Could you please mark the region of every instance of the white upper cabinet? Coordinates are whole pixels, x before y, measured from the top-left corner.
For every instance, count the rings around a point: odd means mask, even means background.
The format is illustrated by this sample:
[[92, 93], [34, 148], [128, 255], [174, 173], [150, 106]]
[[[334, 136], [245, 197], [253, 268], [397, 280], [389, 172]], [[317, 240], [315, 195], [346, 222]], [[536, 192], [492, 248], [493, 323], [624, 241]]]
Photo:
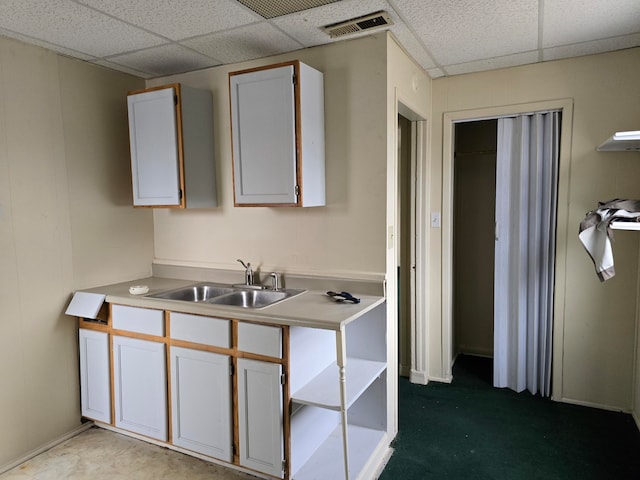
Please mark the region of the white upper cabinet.
[[308, 207], [325, 205], [324, 97], [322, 73], [298, 61], [293, 61], [276, 65], [229, 73], [234, 177], [235, 206], [295, 206]]
[[127, 97], [132, 171], [134, 206], [148, 207], [209, 208], [216, 206], [215, 170], [214, 165], [213, 140], [212, 96], [209, 91], [196, 89], [177, 84], [173, 84], [130, 93]]

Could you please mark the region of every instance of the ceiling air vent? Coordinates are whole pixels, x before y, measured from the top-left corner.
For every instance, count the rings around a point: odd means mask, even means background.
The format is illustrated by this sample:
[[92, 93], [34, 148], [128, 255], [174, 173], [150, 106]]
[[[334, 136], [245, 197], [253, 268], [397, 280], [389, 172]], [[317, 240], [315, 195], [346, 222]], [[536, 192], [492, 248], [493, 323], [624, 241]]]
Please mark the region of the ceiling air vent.
[[335, 38], [368, 30], [382, 27], [394, 24], [387, 13], [383, 11], [380, 11], [375, 13], [322, 27], [322, 30], [332, 38]]

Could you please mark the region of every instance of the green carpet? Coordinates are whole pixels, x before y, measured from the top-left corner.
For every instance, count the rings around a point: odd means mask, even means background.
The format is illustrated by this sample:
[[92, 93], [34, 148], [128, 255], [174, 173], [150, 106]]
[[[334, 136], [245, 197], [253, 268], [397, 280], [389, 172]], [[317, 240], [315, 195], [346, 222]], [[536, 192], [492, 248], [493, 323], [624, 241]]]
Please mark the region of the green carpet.
[[492, 360], [477, 357], [459, 356], [454, 367], [454, 381], [451, 385], [432, 382], [425, 386], [414, 385], [404, 378], [399, 378], [399, 433], [393, 445], [395, 450], [380, 480], [441, 479], [510, 479], [580, 480], [599, 479], [640, 479], [640, 434], [631, 415], [554, 402], [525, 392], [519, 394], [507, 389], [492, 388]]

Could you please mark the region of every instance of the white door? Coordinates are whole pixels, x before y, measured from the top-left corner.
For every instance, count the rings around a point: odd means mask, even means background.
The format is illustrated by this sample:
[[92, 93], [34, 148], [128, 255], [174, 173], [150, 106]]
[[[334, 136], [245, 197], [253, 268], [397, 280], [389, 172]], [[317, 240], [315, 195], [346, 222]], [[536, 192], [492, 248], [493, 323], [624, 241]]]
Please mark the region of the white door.
[[228, 462], [232, 462], [232, 430], [230, 356], [178, 347], [170, 347], [171, 361], [172, 436], [172, 443], [190, 450], [223, 460]]
[[297, 200], [295, 188], [297, 183], [296, 166], [296, 139], [293, 73], [294, 67], [290, 65], [231, 76], [230, 83], [235, 200], [236, 204], [295, 204]]
[[249, 468], [278, 477], [283, 477], [283, 405], [281, 380], [282, 366], [278, 364], [238, 358], [237, 363], [239, 443], [240, 465]]
[[115, 425], [124, 429], [167, 442], [167, 405], [165, 345], [161, 343], [125, 337], [113, 336], [113, 345], [115, 417]]
[[128, 108], [134, 205], [139, 206], [168, 205], [180, 205], [181, 201], [178, 145], [175, 94], [174, 88], [166, 88], [127, 96]]
[[107, 333], [84, 329], [79, 329], [80, 374], [81, 400], [81, 412], [84, 417], [107, 423], [111, 423], [111, 402], [109, 368], [109, 345]]

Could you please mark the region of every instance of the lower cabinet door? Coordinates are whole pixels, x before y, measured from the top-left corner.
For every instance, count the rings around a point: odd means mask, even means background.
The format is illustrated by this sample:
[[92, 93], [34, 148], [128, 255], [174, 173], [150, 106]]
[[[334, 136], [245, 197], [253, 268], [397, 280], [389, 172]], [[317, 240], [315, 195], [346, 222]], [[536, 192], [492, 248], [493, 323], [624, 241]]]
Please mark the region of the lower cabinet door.
[[167, 401], [165, 345], [161, 343], [120, 336], [113, 336], [113, 345], [115, 417], [115, 426], [163, 441], [167, 441], [168, 437], [167, 418]]
[[80, 380], [81, 394], [81, 412], [84, 417], [107, 423], [111, 423], [111, 404], [109, 366], [109, 342], [108, 333], [85, 329], [79, 329]]
[[230, 357], [225, 355], [179, 347], [170, 347], [171, 368], [172, 432], [172, 444], [229, 462], [233, 460], [232, 443], [232, 427]]
[[277, 477], [283, 477], [283, 405], [281, 380], [282, 366], [278, 364], [240, 358], [237, 361], [237, 371], [239, 446], [239, 465]]

